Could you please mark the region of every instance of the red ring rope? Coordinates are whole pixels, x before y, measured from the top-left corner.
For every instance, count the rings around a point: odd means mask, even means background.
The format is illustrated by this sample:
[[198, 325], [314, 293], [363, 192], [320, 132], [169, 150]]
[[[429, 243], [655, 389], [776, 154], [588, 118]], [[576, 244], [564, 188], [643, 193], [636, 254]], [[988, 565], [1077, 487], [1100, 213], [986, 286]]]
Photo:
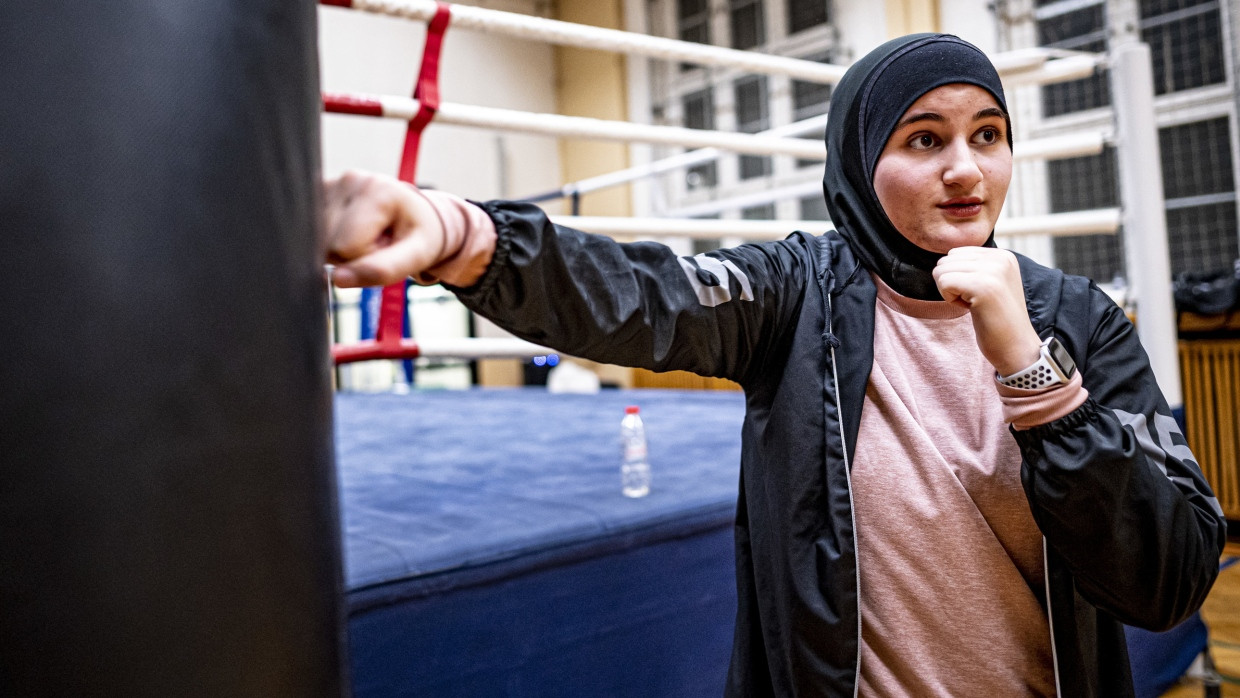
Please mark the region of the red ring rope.
[[[419, 100], [419, 111], [409, 123], [403, 148], [398, 177], [403, 181], [414, 185], [422, 133], [432, 120], [440, 104], [439, 69], [444, 36], [450, 20], [450, 6], [443, 2], [437, 2], [435, 15], [429, 22], [419, 73], [413, 96]], [[336, 364], [373, 359], [415, 359], [420, 353], [416, 341], [402, 339], [403, 322], [407, 312], [406, 282], [401, 281], [383, 288], [375, 340], [351, 345], [335, 345], [331, 351]], [[357, 104], [360, 113], [370, 113], [374, 106]], [[338, 4], [348, 6], [352, 0], [326, 1], [322, 4]]]

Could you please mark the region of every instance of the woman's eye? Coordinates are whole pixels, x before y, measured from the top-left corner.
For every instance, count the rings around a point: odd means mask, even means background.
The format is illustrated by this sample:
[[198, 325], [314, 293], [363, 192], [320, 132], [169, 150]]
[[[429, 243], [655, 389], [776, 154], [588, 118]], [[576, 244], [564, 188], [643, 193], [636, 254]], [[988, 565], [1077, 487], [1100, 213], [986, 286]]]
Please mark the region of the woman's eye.
[[987, 128], [979, 132], [979, 137], [983, 143], [990, 144], [996, 142], [999, 138], [999, 134], [997, 130], [992, 128]]
[[910, 143], [911, 147], [915, 149], [927, 149], [933, 147], [935, 144], [935, 138], [931, 135], [927, 134], [923, 134], [913, 138]]

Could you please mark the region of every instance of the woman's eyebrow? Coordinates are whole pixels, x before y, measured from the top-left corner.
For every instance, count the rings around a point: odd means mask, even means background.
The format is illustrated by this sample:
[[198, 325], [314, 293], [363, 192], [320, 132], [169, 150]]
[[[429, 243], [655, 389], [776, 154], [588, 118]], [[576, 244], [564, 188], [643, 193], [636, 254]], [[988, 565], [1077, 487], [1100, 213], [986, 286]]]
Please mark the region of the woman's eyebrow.
[[926, 120], [940, 122], [944, 122], [947, 120], [942, 115], [932, 112], [924, 112], [906, 118], [899, 122], [893, 130], [893, 132], [911, 124]]
[[[897, 131], [909, 125], [923, 121], [946, 122], [946, 118], [939, 113], [931, 112], [924, 112], [907, 117], [899, 122], [892, 131]], [[987, 107], [977, 112], [973, 117], [974, 121], [992, 117], [1001, 118], [1005, 118], [1006, 114], [1000, 109], [996, 107]]]

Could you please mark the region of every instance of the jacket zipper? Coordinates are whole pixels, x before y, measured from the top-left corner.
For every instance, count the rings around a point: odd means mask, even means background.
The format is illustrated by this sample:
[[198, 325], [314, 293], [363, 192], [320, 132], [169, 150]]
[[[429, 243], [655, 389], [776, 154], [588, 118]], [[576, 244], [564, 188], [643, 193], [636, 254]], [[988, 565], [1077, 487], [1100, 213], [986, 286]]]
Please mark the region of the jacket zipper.
[[1048, 622], [1050, 634], [1050, 644], [1051, 648], [1056, 692], [1057, 697], [1063, 695], [1060, 681], [1060, 675], [1054, 629], [1053, 612], [1051, 604], [1051, 591], [1049, 575], [1049, 563], [1046, 538], [1042, 537], [1043, 548], [1044, 576]]
[[[850, 504], [850, 515], [853, 533], [857, 607], [856, 650], [853, 697], [857, 698], [859, 691], [859, 678], [861, 659], [862, 632], [860, 602], [860, 577], [857, 533], [850, 470], [845, 432], [842, 417], [842, 407], [838, 382], [838, 375], [835, 352], [835, 347], [830, 347], [833, 381], [843, 457]], [[833, 332], [833, 303], [828, 289], [824, 289], [827, 299], [829, 318], [828, 332]]]

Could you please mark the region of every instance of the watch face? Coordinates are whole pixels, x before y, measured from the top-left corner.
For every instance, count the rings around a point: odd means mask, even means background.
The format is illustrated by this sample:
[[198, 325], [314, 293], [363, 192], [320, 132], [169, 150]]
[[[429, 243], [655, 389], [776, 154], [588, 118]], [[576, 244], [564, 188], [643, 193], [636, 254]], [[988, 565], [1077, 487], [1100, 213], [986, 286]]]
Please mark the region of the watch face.
[[1048, 343], [1047, 348], [1051, 357], [1058, 365], [1066, 377], [1070, 379], [1074, 376], [1076, 369], [1075, 363], [1070, 355], [1057, 338], [1052, 338]]

